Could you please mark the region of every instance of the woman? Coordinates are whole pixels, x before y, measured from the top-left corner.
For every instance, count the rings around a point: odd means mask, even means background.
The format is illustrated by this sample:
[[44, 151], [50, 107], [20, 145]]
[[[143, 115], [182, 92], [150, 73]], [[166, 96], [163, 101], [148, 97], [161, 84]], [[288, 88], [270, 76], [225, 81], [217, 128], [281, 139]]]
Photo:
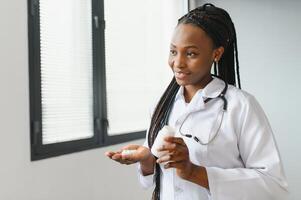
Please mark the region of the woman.
[[[223, 200], [269, 200], [285, 199], [287, 195], [287, 184], [278, 150], [268, 121], [261, 107], [252, 95], [240, 89], [239, 67], [236, 34], [233, 22], [226, 11], [211, 4], [206, 4], [191, 11], [179, 19], [172, 38], [170, 49], [169, 64], [174, 74], [173, 79], [159, 101], [153, 112], [150, 126], [144, 145], [128, 145], [122, 149], [137, 150], [131, 155], [121, 155], [121, 151], [115, 152], [106, 152], [107, 156], [116, 161], [125, 164], [138, 163], [140, 182], [145, 188], [150, 187], [155, 183], [153, 199], [159, 200], [185, 199], [198, 200], [202, 199]], [[165, 143], [158, 151], [167, 152], [158, 158], [152, 155], [150, 150], [160, 129], [167, 124], [176, 130], [176, 136], [165, 137]], [[211, 75], [212, 65], [216, 76]]]

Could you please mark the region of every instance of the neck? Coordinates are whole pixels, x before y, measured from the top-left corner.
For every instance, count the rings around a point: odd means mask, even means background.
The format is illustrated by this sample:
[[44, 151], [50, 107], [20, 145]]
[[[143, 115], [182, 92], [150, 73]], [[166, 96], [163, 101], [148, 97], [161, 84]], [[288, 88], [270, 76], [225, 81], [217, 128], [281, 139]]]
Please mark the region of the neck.
[[184, 86], [184, 94], [185, 100], [188, 104], [189, 103], [195, 94], [199, 89], [202, 89], [213, 79], [210, 73], [209, 75], [203, 78], [199, 83], [192, 85], [188, 85]]

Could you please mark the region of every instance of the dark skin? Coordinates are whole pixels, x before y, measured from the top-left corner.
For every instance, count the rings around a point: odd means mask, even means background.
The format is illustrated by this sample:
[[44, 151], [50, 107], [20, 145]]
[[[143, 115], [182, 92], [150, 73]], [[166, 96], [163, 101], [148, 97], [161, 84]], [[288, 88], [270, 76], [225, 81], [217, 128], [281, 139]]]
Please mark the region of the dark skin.
[[[184, 87], [184, 96], [186, 102], [190, 102], [193, 97], [198, 90], [203, 88], [212, 80], [211, 73], [211, 67], [214, 61], [218, 61], [221, 57], [224, 51], [223, 47], [215, 48], [212, 40], [201, 28], [188, 24], [181, 24], [176, 27], [173, 35], [170, 48], [169, 65], [174, 73], [177, 83]], [[122, 164], [132, 164], [138, 162], [140, 162], [143, 175], [149, 175], [154, 173], [155, 162], [160, 163], [165, 163], [163, 168], [175, 168], [178, 176], [184, 179], [197, 184], [205, 188], [209, 189], [208, 179], [206, 169], [205, 167], [196, 165], [191, 162], [189, 156], [189, 151], [183, 139], [179, 137], [166, 137], [163, 147], [157, 150], [168, 152], [156, 160], [148, 148], [138, 145], [128, 145], [122, 149], [134, 149], [138, 151], [130, 155], [122, 156], [121, 151], [115, 152], [106, 152], [106, 155], [112, 159]]]
[[184, 94], [186, 102], [190, 102], [195, 93], [200, 89], [204, 88], [212, 79], [211, 74], [211, 68], [214, 61], [218, 61], [221, 57], [224, 51], [224, 47], [215, 48], [212, 40], [201, 28], [194, 26], [190, 24], [179, 24], [176, 29], [172, 39], [170, 48], [169, 65], [175, 74], [176, 80], [179, 85], [184, 86]]
[[[147, 148], [141, 145], [139, 145], [132, 144], [124, 147], [119, 151], [115, 152], [110, 151], [105, 153], [105, 155], [119, 163], [128, 165], [140, 162], [141, 168], [141, 170], [144, 176], [150, 175], [154, 173], [155, 157], [151, 154], [150, 149]], [[121, 154], [122, 150], [137, 150], [136, 152], [130, 155], [123, 155]]]

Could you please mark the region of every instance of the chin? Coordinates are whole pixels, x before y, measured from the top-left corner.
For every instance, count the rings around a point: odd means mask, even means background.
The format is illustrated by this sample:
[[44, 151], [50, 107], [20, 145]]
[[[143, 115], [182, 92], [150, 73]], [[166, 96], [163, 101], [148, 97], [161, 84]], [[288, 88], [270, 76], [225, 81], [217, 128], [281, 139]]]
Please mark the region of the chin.
[[181, 80], [176, 78], [176, 81], [178, 85], [183, 86], [189, 85], [189, 82], [186, 80]]

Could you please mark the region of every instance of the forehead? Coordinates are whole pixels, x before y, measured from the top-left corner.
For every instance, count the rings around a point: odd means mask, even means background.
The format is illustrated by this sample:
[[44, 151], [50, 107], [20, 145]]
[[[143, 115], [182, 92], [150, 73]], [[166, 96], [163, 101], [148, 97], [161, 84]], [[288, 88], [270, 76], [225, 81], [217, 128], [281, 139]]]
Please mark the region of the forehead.
[[204, 30], [199, 27], [195, 26], [191, 24], [180, 24], [175, 28], [171, 42], [173, 44], [178, 47], [183, 47], [192, 45], [199, 46], [205, 46], [209, 45], [210, 46], [212, 45], [212, 41], [210, 37], [208, 36]]

